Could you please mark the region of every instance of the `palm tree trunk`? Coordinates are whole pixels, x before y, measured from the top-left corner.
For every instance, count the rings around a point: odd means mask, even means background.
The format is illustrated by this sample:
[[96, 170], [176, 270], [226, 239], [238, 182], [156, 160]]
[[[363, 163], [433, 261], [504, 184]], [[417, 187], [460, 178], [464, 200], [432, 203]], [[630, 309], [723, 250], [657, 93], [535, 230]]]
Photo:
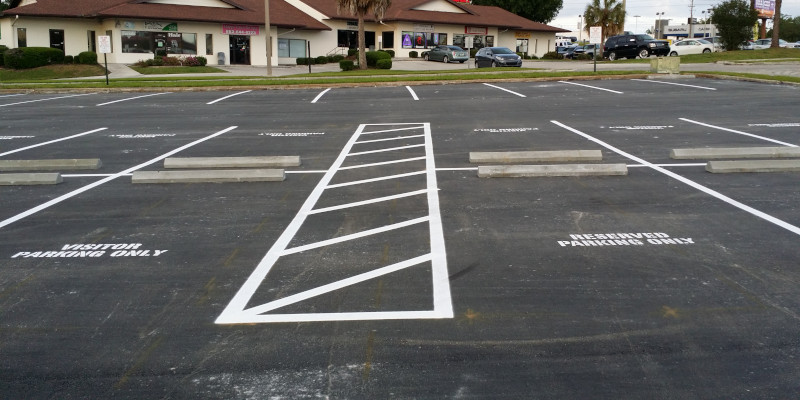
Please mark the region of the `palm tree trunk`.
[[359, 69], [363, 70], [367, 69], [366, 56], [365, 36], [364, 19], [363, 15], [359, 15], [358, 20], [358, 46], [359, 50], [358, 55], [358, 59]]
[[779, 47], [780, 27], [781, 12], [780, 14], [782, 0], [775, 0], [775, 13], [773, 19], [773, 30], [771, 47], [775, 48]]

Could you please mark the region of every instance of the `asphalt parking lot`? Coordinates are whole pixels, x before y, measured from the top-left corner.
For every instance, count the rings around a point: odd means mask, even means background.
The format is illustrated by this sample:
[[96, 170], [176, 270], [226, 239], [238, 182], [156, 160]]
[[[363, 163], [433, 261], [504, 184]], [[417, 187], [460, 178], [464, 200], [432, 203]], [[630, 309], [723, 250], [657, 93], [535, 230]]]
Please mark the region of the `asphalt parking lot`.
[[[671, 160], [671, 149], [698, 147], [799, 146], [800, 87], [708, 79], [621, 80], [481, 83], [318, 90], [0, 95], [0, 160], [101, 159], [102, 167], [91, 171], [62, 171], [62, 184], [0, 187], [0, 393], [9, 398], [671, 398], [794, 398], [800, 395], [800, 172], [720, 174], [705, 172], [705, 160]], [[132, 184], [134, 171], [161, 171], [166, 157], [296, 156], [303, 165], [288, 168], [283, 182], [160, 184]], [[604, 162], [628, 165], [626, 176], [515, 178], [479, 178], [470, 152], [601, 150]]]

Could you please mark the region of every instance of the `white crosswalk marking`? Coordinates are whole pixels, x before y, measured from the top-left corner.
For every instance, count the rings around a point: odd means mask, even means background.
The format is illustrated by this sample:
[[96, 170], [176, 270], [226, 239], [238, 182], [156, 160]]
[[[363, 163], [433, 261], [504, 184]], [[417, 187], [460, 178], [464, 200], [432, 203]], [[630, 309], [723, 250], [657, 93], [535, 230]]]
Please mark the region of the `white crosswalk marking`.
[[[317, 185], [287, 228], [270, 249], [216, 321], [219, 324], [363, 320], [452, 318], [453, 314], [439, 202], [430, 123], [405, 123], [401, 124], [372, 124], [359, 126], [336, 160]], [[279, 260], [290, 265], [306, 252], [325, 248], [325, 258], [335, 259], [338, 252], [347, 252], [361, 241], [380, 234], [390, 234], [402, 229], [415, 229], [418, 236], [428, 234], [431, 242], [408, 259], [373, 268], [365, 272], [355, 273], [343, 279], [337, 278], [316, 287], [295, 292], [280, 290], [281, 295], [266, 296], [257, 294], [268, 278], [270, 272]], [[309, 312], [297, 312], [304, 309], [304, 302], [353, 285], [421, 265], [430, 267], [431, 308], [403, 310], [401, 305], [393, 305], [393, 311], [372, 311], [368, 299], [364, 299], [364, 311], [340, 312], [314, 312], [314, 307], [308, 307]], [[401, 221], [344, 235], [339, 235], [309, 243], [292, 245], [300, 230], [315, 232], [317, 226], [306, 219], [334, 212], [358, 213], [360, 208], [397, 200], [424, 197], [428, 202], [425, 209], [406, 211], [416, 213]], [[364, 200], [316, 207], [322, 199], [328, 202], [339, 197], [326, 193], [332, 191], [339, 196], [343, 190], [358, 190], [358, 193], [369, 192], [367, 185], [388, 180], [401, 179], [418, 179], [425, 189], [406, 191], [387, 196], [383, 195]], [[399, 174], [384, 172], [387, 166], [425, 160], [425, 169]], [[330, 184], [336, 175], [345, 171], [363, 171], [372, 173], [373, 178], [352, 180], [344, 183]], [[397, 152], [423, 152], [425, 156], [398, 158]], [[376, 148], [385, 143], [389, 145], [398, 140], [410, 142], [408, 146]], [[286, 306], [292, 306], [293, 312], [280, 312]], [[359, 140], [363, 135], [370, 135], [368, 140]], [[413, 132], [398, 136], [399, 131]], [[357, 149], [369, 144], [369, 149]]]

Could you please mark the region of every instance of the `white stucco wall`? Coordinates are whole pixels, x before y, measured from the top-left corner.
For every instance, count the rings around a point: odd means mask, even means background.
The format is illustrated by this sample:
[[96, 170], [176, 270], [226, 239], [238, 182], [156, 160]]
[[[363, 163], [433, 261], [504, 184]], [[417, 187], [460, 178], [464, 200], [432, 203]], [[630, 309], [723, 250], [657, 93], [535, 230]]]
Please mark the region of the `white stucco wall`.
[[26, 28], [27, 47], [50, 47], [49, 29], [64, 30], [64, 44], [65, 55], [76, 55], [81, 52], [89, 50], [89, 42], [87, 32], [91, 30], [97, 31], [101, 25], [90, 20], [59, 18], [43, 18], [21, 17], [15, 21], [14, 18], [3, 18], [2, 27], [2, 37], [0, 43], [12, 48], [17, 48], [17, 28]]

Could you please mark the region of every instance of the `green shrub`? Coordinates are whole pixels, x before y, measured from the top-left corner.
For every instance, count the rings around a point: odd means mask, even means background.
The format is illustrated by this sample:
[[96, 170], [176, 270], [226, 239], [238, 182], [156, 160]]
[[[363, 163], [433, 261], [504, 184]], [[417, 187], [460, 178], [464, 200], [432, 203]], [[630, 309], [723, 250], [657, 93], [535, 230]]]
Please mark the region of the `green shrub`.
[[77, 59], [77, 63], [79, 64], [83, 64], [92, 65], [97, 64], [97, 53], [89, 51], [85, 51], [78, 54]]
[[392, 61], [391, 58], [383, 58], [385, 59], [381, 59], [377, 60], [376, 65], [378, 69], [391, 69], [392, 65]]
[[182, 60], [176, 57], [172, 56], [170, 57], [161, 57], [164, 66], [181, 66], [182, 64]]
[[551, 52], [546, 53], [540, 58], [543, 59], [549, 59], [558, 60], [563, 59], [563, 55], [560, 54], [555, 51], [551, 51]]
[[316, 64], [316, 59], [314, 58], [299, 57], [297, 58], [296, 59], [297, 65], [312, 65]]
[[34, 68], [46, 65], [56, 64], [60, 64], [64, 62], [64, 52], [60, 50], [47, 47], [26, 47], [24, 48], [11, 49], [4, 52], [4, 64], [9, 67], [15, 69], [23, 69]]
[[409, 57], [412, 58], [418, 58], [419, 55], [417, 51], [410, 51], [409, 53]]
[[64, 64], [73, 64], [74, 62], [74, 56], [65, 56], [64, 60]]
[[326, 56], [319, 56], [315, 58], [315, 63], [318, 64], [326, 64], [328, 61], [328, 57]]
[[535, 55], [531, 55], [530, 54], [529, 59], [534, 60], [540, 59], [539, 58], [539, 57]]
[[202, 56], [201, 56], [196, 57], [196, 58], [200, 64], [200, 66], [206, 66], [207, 64], [207, 58]]
[[334, 62], [337, 63], [345, 59], [345, 56], [339, 54], [335, 55], [329, 56], [330, 62]]
[[392, 58], [396, 57], [395, 56], [395, 51], [393, 50], [381, 50], [388, 53], [389, 53]]
[[0, 45], [0, 66], [2, 66], [4, 65], [4, 61], [3, 53], [8, 50], [8, 47], [3, 45]]
[[351, 60], [342, 60], [338, 62], [342, 71], [350, 71], [355, 69], [355, 65], [353, 61]]
[[164, 49], [157, 49], [154, 55], [154, 58], [165, 57], [167, 56], [167, 51]]
[[377, 60], [383, 59], [387, 59], [391, 60], [391, 57], [389, 53], [382, 51], [367, 51], [366, 54], [366, 59], [367, 65], [371, 67], [376, 67]]
[[591, 60], [593, 59], [591, 55], [587, 54], [579, 54], [573, 56], [573, 59], [578, 60]]
[[357, 56], [358, 52], [358, 49], [348, 49], [348, 54], [347, 52], [348, 57]]
[[470, 57], [473, 58], [475, 57], [475, 55], [479, 49], [475, 48], [473, 48], [469, 50], [470, 52]]
[[184, 59], [181, 62], [183, 66], [201, 66], [201, 61], [196, 57], [192, 56], [189, 56]]

